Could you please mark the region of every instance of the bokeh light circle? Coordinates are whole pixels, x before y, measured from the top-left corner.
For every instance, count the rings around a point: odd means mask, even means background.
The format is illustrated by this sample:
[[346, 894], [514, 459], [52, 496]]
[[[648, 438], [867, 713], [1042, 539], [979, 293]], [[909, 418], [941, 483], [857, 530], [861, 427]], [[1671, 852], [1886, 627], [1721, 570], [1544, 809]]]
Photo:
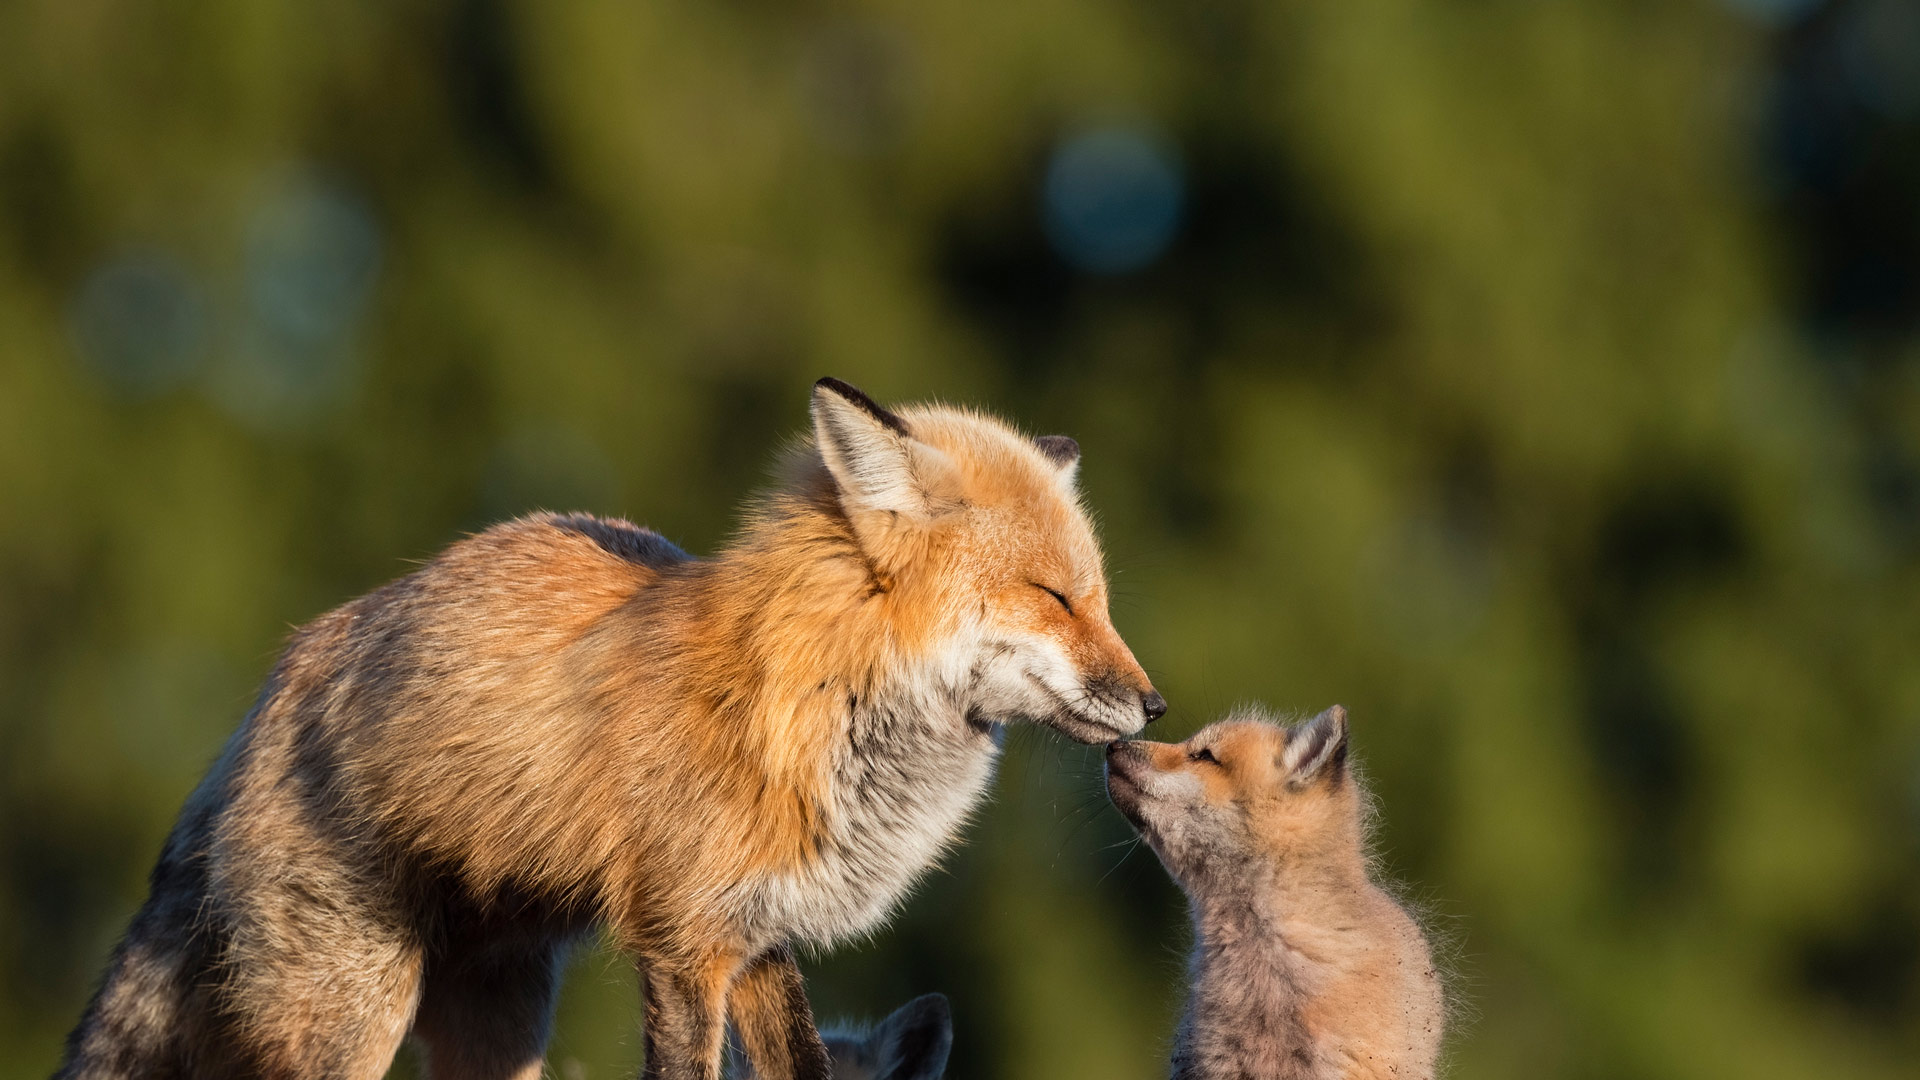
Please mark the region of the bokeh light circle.
[[116, 390], [138, 398], [154, 395], [184, 383], [194, 375], [205, 343], [207, 314], [198, 284], [179, 260], [158, 251], [121, 254], [95, 269], [82, 284], [69, 313], [79, 353], [91, 372]]
[[1060, 258], [1079, 269], [1096, 274], [1119, 274], [1139, 269], [1160, 258], [1176, 236], [1184, 205], [1184, 178], [1176, 152], [1162, 140], [1144, 130], [1114, 125], [1085, 131], [1065, 138], [1051, 156], [1044, 183], [1043, 215], [1047, 236]]

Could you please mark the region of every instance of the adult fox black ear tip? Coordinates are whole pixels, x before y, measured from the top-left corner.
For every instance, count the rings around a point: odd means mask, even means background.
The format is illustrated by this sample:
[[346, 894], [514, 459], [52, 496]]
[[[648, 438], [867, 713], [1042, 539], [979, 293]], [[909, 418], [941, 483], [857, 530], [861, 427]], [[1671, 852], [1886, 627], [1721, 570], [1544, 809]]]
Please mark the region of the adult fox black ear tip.
[[877, 403], [868, 395], [853, 385], [832, 376], [823, 376], [814, 383], [813, 399], [817, 404], [823, 392], [829, 393], [861, 410], [885, 427], [899, 435], [906, 436], [911, 434], [905, 423], [897, 416]]
[[1081, 456], [1079, 444], [1072, 437], [1061, 435], [1044, 435], [1033, 439], [1036, 445], [1043, 455], [1060, 467], [1077, 463]]

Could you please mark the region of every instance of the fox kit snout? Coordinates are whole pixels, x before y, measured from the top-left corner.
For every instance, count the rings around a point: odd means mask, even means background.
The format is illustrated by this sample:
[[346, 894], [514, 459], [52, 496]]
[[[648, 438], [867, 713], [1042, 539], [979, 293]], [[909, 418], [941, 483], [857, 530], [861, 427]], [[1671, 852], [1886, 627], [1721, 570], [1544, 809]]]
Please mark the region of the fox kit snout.
[[1428, 944], [1416, 921], [1372, 881], [1365, 847], [1368, 800], [1349, 761], [1346, 710], [1336, 706], [1292, 729], [1250, 714], [1213, 724], [1183, 743], [1119, 742], [1107, 749], [1107, 786], [1112, 803], [1135, 825], [1188, 896], [1195, 929], [1189, 1002], [1175, 1048], [1175, 1080], [1220, 1080], [1237, 1077], [1319, 1080], [1364, 1077], [1422, 1080], [1433, 1076], [1444, 1025], [1443, 996]]
[[728, 1017], [763, 1077], [824, 1079], [829, 1067], [788, 943], [826, 944], [873, 929], [950, 844], [991, 781], [1002, 722], [1033, 719], [1087, 743], [1130, 735], [1166, 708], [1110, 621], [1101, 552], [1075, 486], [1080, 450], [1068, 437], [1030, 438], [983, 414], [943, 407], [890, 410], [830, 378], [812, 392], [812, 439], [793, 450], [781, 485], [752, 506], [737, 537], [713, 560], [699, 560], [634, 524], [579, 515], [535, 514], [458, 542], [418, 571], [320, 617], [296, 633], [241, 727], [187, 804], [152, 874], [152, 887], [71, 1040], [61, 1077], [378, 1078], [410, 1032], [438, 1076], [538, 1077], [564, 948], [595, 926], [606, 928], [644, 969], [647, 1078], [716, 1080]]

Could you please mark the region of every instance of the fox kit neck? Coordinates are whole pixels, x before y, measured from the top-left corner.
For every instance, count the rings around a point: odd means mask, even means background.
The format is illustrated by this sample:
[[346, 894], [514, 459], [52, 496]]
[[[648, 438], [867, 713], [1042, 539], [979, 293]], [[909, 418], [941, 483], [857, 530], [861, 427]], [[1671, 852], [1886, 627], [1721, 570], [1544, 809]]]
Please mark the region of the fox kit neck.
[[1308, 830], [1285, 823], [1275, 828], [1253, 830], [1248, 847], [1235, 858], [1216, 859], [1204, 877], [1184, 882], [1197, 934], [1208, 939], [1262, 937], [1280, 937], [1315, 926], [1352, 926], [1357, 912], [1370, 905], [1372, 893], [1364, 847], [1364, 837], [1356, 807]]
[[1190, 912], [1197, 937], [1207, 941], [1246, 941], [1262, 938], [1278, 940], [1311, 928], [1353, 925], [1352, 915], [1366, 904], [1371, 887], [1364, 873], [1356, 873], [1339, 864], [1293, 864], [1287, 867], [1273, 866], [1251, 868], [1242, 886], [1189, 892]]

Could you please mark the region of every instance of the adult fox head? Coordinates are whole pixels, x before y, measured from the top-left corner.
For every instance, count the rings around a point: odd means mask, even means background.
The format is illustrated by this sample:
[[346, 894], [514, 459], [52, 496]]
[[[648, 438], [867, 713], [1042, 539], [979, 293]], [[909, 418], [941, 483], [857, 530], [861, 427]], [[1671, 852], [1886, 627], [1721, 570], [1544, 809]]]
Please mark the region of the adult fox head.
[[1079, 447], [1063, 435], [1029, 439], [997, 420], [968, 411], [934, 406], [889, 412], [846, 383], [824, 378], [815, 385], [812, 401], [814, 444], [835, 496], [871, 573], [878, 598], [890, 605], [904, 648], [928, 657], [941, 682], [962, 692], [974, 714], [991, 721], [1022, 717], [1044, 722], [1078, 741], [1097, 744], [1132, 734], [1167, 711], [1165, 703], [1112, 625], [1101, 552], [1075, 486]]

